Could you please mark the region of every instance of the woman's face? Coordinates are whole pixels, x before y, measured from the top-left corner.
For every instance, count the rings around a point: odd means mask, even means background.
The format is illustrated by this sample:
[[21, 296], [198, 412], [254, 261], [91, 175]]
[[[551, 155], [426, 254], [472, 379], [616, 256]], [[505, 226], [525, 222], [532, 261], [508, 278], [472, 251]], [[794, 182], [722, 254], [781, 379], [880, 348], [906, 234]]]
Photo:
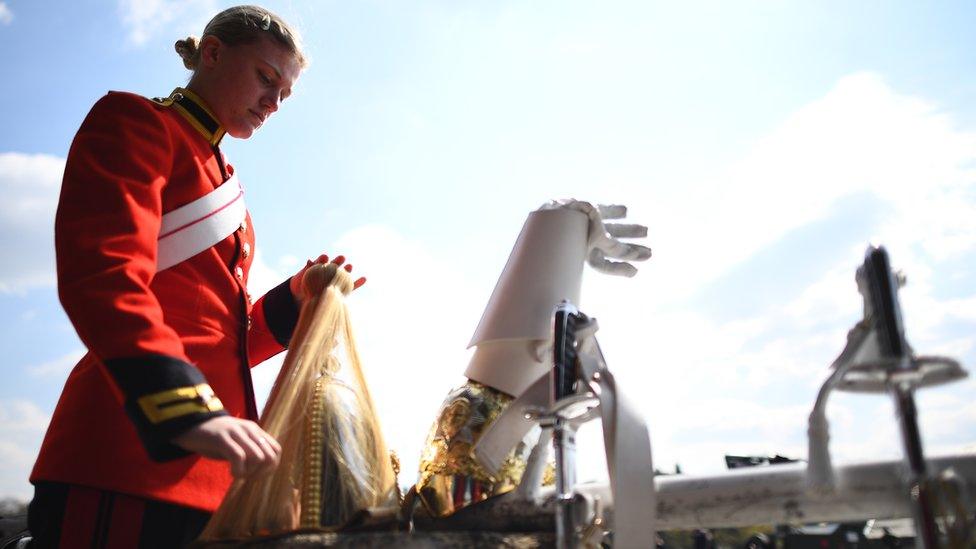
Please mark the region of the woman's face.
[[227, 133], [234, 137], [246, 139], [276, 111], [283, 100], [288, 97], [301, 72], [301, 66], [296, 56], [285, 47], [268, 38], [264, 38], [252, 44], [228, 46], [212, 36], [207, 36], [202, 44], [201, 61], [208, 70], [208, 90], [204, 98]]

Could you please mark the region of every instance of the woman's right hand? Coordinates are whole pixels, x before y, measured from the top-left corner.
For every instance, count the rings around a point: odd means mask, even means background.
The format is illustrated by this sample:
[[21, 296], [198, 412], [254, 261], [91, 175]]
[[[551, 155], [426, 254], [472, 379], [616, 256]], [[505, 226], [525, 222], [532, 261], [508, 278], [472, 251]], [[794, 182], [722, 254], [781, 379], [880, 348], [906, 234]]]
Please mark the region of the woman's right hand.
[[[301, 291], [302, 280], [306, 270], [314, 265], [321, 264], [325, 264], [329, 262], [329, 256], [325, 254], [321, 254], [315, 261], [309, 259], [304, 267], [291, 277], [290, 282], [290, 288], [296, 302], [300, 304], [303, 299], [303, 295]], [[331, 261], [337, 266], [342, 266], [345, 262], [345, 256], [339, 255]], [[354, 281], [354, 289], [357, 289], [366, 283], [366, 278], [361, 277]], [[351, 273], [352, 269], [352, 264], [347, 264], [343, 267], [347, 272]]]
[[233, 475], [239, 478], [268, 473], [278, 466], [282, 449], [277, 441], [258, 426], [255, 422], [230, 416], [219, 416], [200, 423], [174, 438], [172, 442], [188, 451], [197, 453], [209, 458], [229, 461]]

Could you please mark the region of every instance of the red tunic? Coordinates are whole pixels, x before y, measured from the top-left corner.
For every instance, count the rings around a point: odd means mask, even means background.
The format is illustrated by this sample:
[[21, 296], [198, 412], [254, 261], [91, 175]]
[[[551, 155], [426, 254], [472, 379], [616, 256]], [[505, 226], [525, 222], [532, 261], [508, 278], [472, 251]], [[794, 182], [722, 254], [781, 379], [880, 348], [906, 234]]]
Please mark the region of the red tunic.
[[[212, 247], [160, 273], [156, 268], [156, 248], [161, 216], [212, 191], [232, 174], [216, 147], [224, 133], [201, 100], [186, 90], [179, 89], [167, 100], [151, 100], [128, 93], [111, 92], [96, 103], [74, 139], [67, 159], [55, 227], [59, 297], [88, 352], [69, 376], [42, 445], [30, 481], [58, 481], [109, 490], [214, 511], [232, 480], [227, 463], [188, 453], [169, 442], [172, 437], [209, 418], [223, 414], [256, 419], [249, 367], [285, 349], [298, 312], [286, 281], [253, 304], [245, 288], [255, 243], [249, 215], [237, 231]], [[219, 399], [211, 398], [207, 383]]]

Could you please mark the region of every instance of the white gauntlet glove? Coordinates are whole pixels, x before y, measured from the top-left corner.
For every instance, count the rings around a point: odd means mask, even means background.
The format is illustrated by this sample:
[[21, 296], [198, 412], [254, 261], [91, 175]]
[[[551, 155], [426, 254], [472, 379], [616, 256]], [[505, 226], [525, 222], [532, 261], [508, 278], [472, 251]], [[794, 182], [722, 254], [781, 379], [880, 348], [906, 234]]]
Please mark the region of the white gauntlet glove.
[[[632, 277], [636, 274], [637, 270], [629, 261], [644, 261], [651, 257], [651, 248], [637, 244], [621, 242], [618, 238], [643, 238], [647, 236], [647, 227], [638, 224], [604, 223], [604, 219], [621, 219], [627, 216], [627, 208], [623, 205], [599, 205], [595, 206], [588, 202], [571, 199], [553, 200], [539, 208], [540, 210], [571, 209], [585, 213], [589, 218], [587, 250], [587, 261], [594, 269], [610, 275]], [[612, 261], [607, 258], [615, 259], [623, 261]]]

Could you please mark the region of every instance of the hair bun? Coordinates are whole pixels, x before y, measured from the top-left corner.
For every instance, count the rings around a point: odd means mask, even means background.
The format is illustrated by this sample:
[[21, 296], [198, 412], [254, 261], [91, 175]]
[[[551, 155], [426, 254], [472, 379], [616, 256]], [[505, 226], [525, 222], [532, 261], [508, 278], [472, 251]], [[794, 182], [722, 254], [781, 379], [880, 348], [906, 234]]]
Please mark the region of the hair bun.
[[194, 70], [196, 66], [198, 58], [199, 39], [192, 36], [190, 36], [185, 39], [176, 41], [174, 46], [175, 50], [182, 59], [185, 67], [190, 70]]

